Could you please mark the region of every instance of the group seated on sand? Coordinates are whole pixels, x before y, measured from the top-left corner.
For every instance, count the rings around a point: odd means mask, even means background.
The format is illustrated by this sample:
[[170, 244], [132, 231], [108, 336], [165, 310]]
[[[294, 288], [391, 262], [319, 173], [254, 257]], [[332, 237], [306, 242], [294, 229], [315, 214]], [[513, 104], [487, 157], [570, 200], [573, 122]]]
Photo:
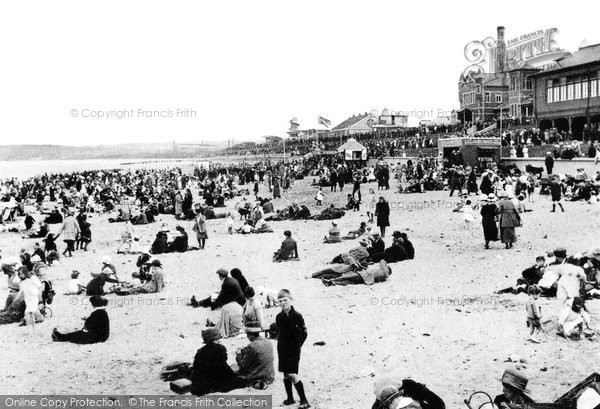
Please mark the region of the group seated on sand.
[[518, 294], [522, 292], [529, 294], [529, 299], [526, 305], [527, 315], [527, 323], [530, 330], [530, 340], [534, 342], [540, 342], [538, 337], [540, 333], [546, 335], [546, 325], [553, 320], [543, 316], [538, 301], [539, 296], [556, 298], [558, 317], [556, 324], [558, 335], [573, 340], [580, 340], [584, 337], [595, 341], [598, 337], [596, 331], [591, 328], [590, 320], [585, 301], [600, 298], [600, 249], [595, 249], [591, 251], [568, 256], [565, 248], [557, 248], [547, 256], [555, 258], [548, 265], [544, 256], [536, 257], [536, 264], [524, 270], [516, 285], [500, 290], [497, 294]]

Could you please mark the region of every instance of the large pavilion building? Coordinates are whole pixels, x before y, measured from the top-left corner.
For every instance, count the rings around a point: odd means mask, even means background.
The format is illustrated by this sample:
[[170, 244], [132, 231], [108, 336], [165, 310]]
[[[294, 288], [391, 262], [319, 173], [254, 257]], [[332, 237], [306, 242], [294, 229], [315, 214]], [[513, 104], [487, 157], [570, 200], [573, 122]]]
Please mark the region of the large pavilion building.
[[580, 48], [577, 52], [556, 61], [555, 67], [532, 74], [534, 93], [534, 112], [539, 128], [543, 130], [556, 127], [559, 131], [571, 132], [574, 138], [583, 139], [584, 128], [600, 123], [600, 44]]

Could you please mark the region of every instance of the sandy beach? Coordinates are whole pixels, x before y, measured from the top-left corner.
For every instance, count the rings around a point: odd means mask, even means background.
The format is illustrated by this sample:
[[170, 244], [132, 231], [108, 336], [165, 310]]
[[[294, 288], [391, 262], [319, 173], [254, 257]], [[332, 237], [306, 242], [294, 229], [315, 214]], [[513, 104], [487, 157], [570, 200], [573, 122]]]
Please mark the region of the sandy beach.
[[[274, 233], [255, 235], [227, 235], [224, 219], [207, 221], [209, 236], [205, 250], [156, 256], [164, 265], [166, 287], [161, 294], [120, 297], [110, 294], [107, 308], [111, 321], [111, 336], [106, 343], [80, 346], [50, 341], [52, 327], [79, 329], [91, 309], [86, 297], [64, 295], [73, 269], [80, 270], [83, 283], [90, 279], [90, 272], [99, 272], [101, 256], [111, 255], [121, 279], [131, 281], [137, 255], [116, 255], [122, 224], [108, 224], [107, 215], [91, 216], [93, 239], [87, 252], [77, 251], [73, 258], [64, 258], [46, 272], [58, 293], [51, 307], [54, 315], [36, 327], [0, 326], [0, 346], [4, 358], [0, 364], [0, 381], [4, 391], [16, 394], [40, 393], [71, 394], [170, 394], [169, 385], [158, 378], [161, 367], [172, 361], [191, 361], [202, 344], [200, 332], [208, 318], [216, 321], [218, 312], [185, 306], [192, 295], [202, 298], [219, 289], [216, 269], [240, 267], [251, 285], [290, 289], [295, 297], [295, 308], [304, 315], [309, 334], [301, 354], [300, 373], [313, 408], [369, 408], [374, 400], [373, 385], [375, 378], [388, 373], [422, 382], [444, 399], [448, 408], [465, 407], [463, 402], [473, 391], [484, 390], [493, 396], [501, 392], [500, 378], [504, 369], [517, 366], [529, 376], [533, 399], [549, 403], [597, 369], [598, 344], [586, 340], [575, 342], [559, 338], [552, 329], [548, 341], [536, 345], [527, 341], [525, 295], [493, 295], [494, 291], [514, 284], [521, 271], [534, 263], [536, 257], [562, 244], [571, 253], [587, 250], [596, 245], [600, 206], [577, 202], [565, 204], [566, 213], [550, 213], [549, 196], [534, 195], [533, 212], [522, 215], [524, 226], [517, 230], [520, 239], [510, 251], [497, 241], [490, 250], [484, 250], [480, 216], [469, 228], [464, 228], [461, 214], [451, 210], [458, 198], [449, 198], [447, 190], [415, 194], [397, 194], [395, 180], [391, 190], [383, 192], [391, 207], [391, 230], [406, 231], [415, 247], [415, 259], [391, 265], [393, 273], [387, 283], [327, 288], [320, 281], [308, 278], [336, 255], [359, 244], [355, 241], [321, 245], [331, 221], [297, 221], [271, 222]], [[297, 183], [280, 199], [273, 200], [276, 210], [295, 202], [308, 205], [313, 213], [330, 204], [344, 205], [351, 186], [334, 194], [325, 189], [323, 207], [315, 208], [310, 177]], [[299, 243], [300, 262], [272, 263], [272, 254], [279, 246], [288, 228]], [[149, 245], [163, 222], [172, 231], [179, 222], [172, 216], [160, 215], [157, 223], [133, 228], [143, 247]], [[1, 233], [0, 246], [3, 257], [18, 254], [20, 247], [31, 248], [36, 240], [25, 240], [15, 233]], [[272, 394], [275, 408], [286, 398], [280, 374], [267, 391], [239, 390], [234, 393]], [[350, 211], [338, 222], [343, 234], [367, 220], [364, 207], [358, 212]], [[235, 350], [247, 344], [246, 336], [223, 340], [231, 364], [235, 361]], [[600, 301], [587, 302], [595, 329], [600, 325]], [[544, 316], [556, 315], [556, 300], [541, 299]], [[190, 245], [196, 245], [191, 222], [181, 222], [190, 235]], [[273, 322], [279, 308], [265, 310], [266, 322]], [[5, 280], [0, 285], [0, 299], [3, 304], [8, 292]], [[504, 361], [516, 353], [524, 362], [514, 364]], [[376, 184], [362, 184], [363, 199]], [[231, 210], [238, 199], [226, 202]]]

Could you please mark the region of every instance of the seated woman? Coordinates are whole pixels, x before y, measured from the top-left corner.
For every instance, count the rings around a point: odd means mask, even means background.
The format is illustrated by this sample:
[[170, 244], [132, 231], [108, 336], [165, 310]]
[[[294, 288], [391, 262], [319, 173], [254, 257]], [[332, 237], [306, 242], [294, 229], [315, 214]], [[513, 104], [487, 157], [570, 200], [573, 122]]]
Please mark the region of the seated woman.
[[324, 237], [324, 243], [339, 243], [342, 241], [340, 228], [339, 229], [336, 221], [332, 221], [332, 226], [329, 230], [328, 234], [329, 235]]
[[142, 285], [145, 281], [150, 281], [151, 277], [148, 273], [149, 273], [151, 266], [150, 262], [151, 256], [150, 250], [142, 250], [136, 262], [136, 266], [139, 268], [138, 272], [132, 273], [132, 277], [139, 279]]
[[[430, 390], [424, 385], [410, 379], [401, 380], [390, 377], [379, 379], [375, 384], [374, 393], [375, 391], [376, 399], [371, 409], [383, 409], [410, 408], [435, 409], [445, 409], [445, 404], [442, 399]], [[412, 400], [412, 402], [406, 400]]]
[[174, 238], [172, 242], [168, 244], [167, 252], [171, 253], [172, 252], [184, 252], [188, 250], [188, 235], [182, 226], [175, 226], [178, 233]]
[[199, 396], [217, 392], [228, 392], [232, 390], [245, 387], [247, 382], [235, 374], [235, 373], [227, 363], [227, 350], [219, 341], [221, 334], [216, 328], [209, 328], [202, 331], [202, 337], [205, 345], [197, 351], [193, 362], [191, 380], [192, 384], [191, 389], [191, 394]]
[[414, 247], [412, 243], [408, 238], [407, 234], [403, 232], [399, 233], [399, 237], [403, 240], [402, 246], [403, 246], [407, 254], [407, 258], [410, 259], [414, 259], [415, 252]]
[[32, 231], [28, 233], [28, 237], [31, 238], [44, 238], [47, 236], [48, 232], [48, 227], [46, 223], [45, 222], [41, 222], [38, 226], [36, 231]]
[[1, 312], [0, 313], [0, 325], [9, 324], [18, 322], [22, 321], [25, 315], [26, 306], [24, 297], [22, 293], [19, 291], [8, 307]]
[[104, 342], [109, 338], [110, 327], [109, 318], [105, 308], [108, 303], [107, 299], [101, 296], [90, 296], [90, 302], [94, 309], [90, 315], [85, 321], [83, 329], [78, 331], [67, 333], [61, 333], [55, 327], [52, 332], [52, 340], [58, 342], [69, 342], [77, 344], [90, 344]]
[[290, 230], [286, 230], [284, 233], [285, 238], [282, 243], [280, 249], [274, 253], [273, 260], [277, 262], [282, 261], [286, 261], [292, 259], [299, 259], [297, 245], [296, 241], [292, 238], [292, 234]]
[[243, 328], [243, 307], [238, 303], [234, 301], [222, 306], [219, 319], [215, 326], [210, 320], [207, 320], [207, 326], [211, 327], [213, 326], [218, 329], [223, 338], [233, 337], [239, 334]]
[[239, 268], [233, 268], [230, 272], [231, 277], [235, 279], [239, 284], [242, 291], [243, 292], [245, 292], [245, 289], [250, 286], [247, 280]]
[[375, 283], [386, 281], [389, 276], [392, 272], [390, 268], [385, 261], [382, 260], [377, 264], [370, 266], [366, 269], [348, 272], [347, 272], [336, 278], [327, 279], [323, 277], [322, 282], [327, 286], [340, 285], [344, 286], [350, 284], [361, 284], [372, 285]]
[[408, 255], [403, 245], [403, 239], [399, 237], [394, 239], [392, 245], [388, 248], [382, 253], [374, 254], [370, 256], [370, 260], [374, 262], [378, 262], [384, 260], [389, 263], [393, 263], [401, 261], [408, 259]]
[[115, 291], [117, 295], [147, 294], [161, 292], [164, 288], [164, 278], [162, 266], [161, 262], [158, 260], [153, 260], [150, 265], [150, 269], [147, 274], [147, 278], [149, 278], [149, 281], [147, 281], [138, 287], [130, 288]]
[[522, 405], [535, 403], [527, 394], [530, 392], [526, 388], [528, 382], [528, 378], [518, 371], [511, 369], [506, 369], [501, 380], [503, 387], [503, 393], [495, 397], [494, 402], [497, 408], [504, 409], [511, 407], [514, 405]]
[[168, 245], [168, 240], [166, 232], [162, 231], [160, 231], [156, 234], [156, 238], [151, 246], [151, 254], [162, 254], [167, 253]]
[[348, 232], [349, 233], [345, 236], [341, 238], [344, 240], [352, 240], [364, 235], [367, 233], [367, 226], [366, 222], [361, 222], [359, 228], [356, 230]]
[[[86, 295], [91, 296], [97, 295], [98, 296], [104, 295], [104, 284], [107, 282], [118, 284], [120, 282], [116, 276], [116, 270], [109, 257], [107, 256], [102, 258], [102, 267], [101, 272], [97, 274], [91, 273], [93, 277], [88, 283], [86, 287]], [[114, 274], [115, 278], [111, 278]]]
[[248, 323], [256, 323], [259, 328], [264, 328], [264, 322], [261, 303], [255, 297], [255, 290], [251, 287], [246, 287], [244, 293], [247, 299], [247, 301], [243, 308], [243, 321], [244, 325], [248, 325]]
[[584, 330], [591, 330], [589, 325], [590, 323], [590, 318], [587, 312], [584, 301], [581, 297], [575, 297], [570, 304], [565, 306], [561, 312], [558, 319], [558, 334], [572, 340], [580, 340]]
[[25, 279], [25, 273], [24, 269], [17, 268], [18, 261], [16, 257], [12, 258], [8, 258], [3, 262], [1, 267], [3, 272], [7, 277], [9, 293], [6, 300], [5, 305], [2, 311], [8, 309], [15, 299], [19, 292], [20, 286], [20, 282]]

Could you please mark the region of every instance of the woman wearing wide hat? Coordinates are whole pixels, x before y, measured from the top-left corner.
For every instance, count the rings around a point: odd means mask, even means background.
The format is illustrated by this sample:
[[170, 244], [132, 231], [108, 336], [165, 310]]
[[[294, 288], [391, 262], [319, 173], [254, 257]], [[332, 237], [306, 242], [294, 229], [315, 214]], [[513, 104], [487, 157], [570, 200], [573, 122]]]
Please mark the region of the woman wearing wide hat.
[[506, 369], [501, 380], [503, 387], [503, 393], [494, 399], [494, 404], [499, 408], [504, 409], [509, 408], [514, 405], [519, 405], [535, 403], [527, 394], [529, 394], [529, 390], [527, 389], [528, 379], [525, 375], [518, 371], [511, 369]]
[[235, 373], [227, 363], [227, 350], [219, 341], [221, 334], [216, 328], [207, 328], [201, 332], [202, 337], [205, 345], [198, 350], [193, 363], [191, 380], [192, 384], [191, 389], [192, 394], [198, 396], [216, 392], [228, 392], [234, 389], [242, 388], [246, 386], [246, 381], [239, 377]]

